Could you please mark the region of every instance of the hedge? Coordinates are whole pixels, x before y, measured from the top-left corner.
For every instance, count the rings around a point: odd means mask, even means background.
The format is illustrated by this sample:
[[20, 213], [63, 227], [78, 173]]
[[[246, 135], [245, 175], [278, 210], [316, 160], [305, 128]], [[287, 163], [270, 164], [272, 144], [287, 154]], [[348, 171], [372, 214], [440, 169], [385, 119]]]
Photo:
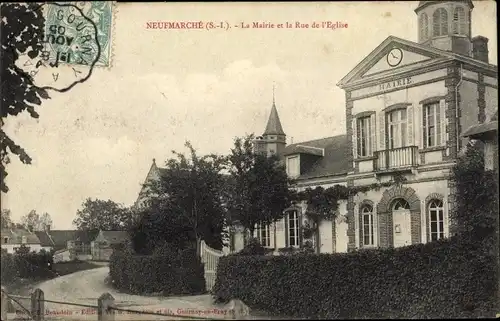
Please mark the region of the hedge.
[[289, 256], [240, 256], [232, 255], [220, 258], [214, 290], [214, 300], [225, 302], [233, 298], [241, 299], [251, 308], [265, 311], [278, 315], [287, 315], [292, 317], [335, 318], [443, 318], [483, 316], [494, 310], [492, 305], [496, 294], [497, 280], [494, 257], [486, 254], [475, 246], [462, 242], [457, 237], [435, 242], [394, 249], [363, 250], [350, 253], [328, 254], [300, 254]]
[[151, 255], [140, 255], [123, 250], [125, 251], [114, 251], [110, 258], [110, 278], [113, 285], [119, 290], [133, 294], [144, 294], [161, 293], [166, 296], [169, 295], [200, 294], [206, 292], [206, 288], [204, 274], [204, 267], [199, 258], [191, 251], [183, 251], [174, 253], [170, 252], [161, 251]]
[[52, 269], [53, 267], [53, 261], [52, 256], [50, 253], [43, 251], [38, 253], [21, 251], [15, 254], [6, 253], [2, 250], [1, 259], [1, 282], [10, 283], [18, 278], [33, 279], [38, 279], [52, 277], [56, 274]]

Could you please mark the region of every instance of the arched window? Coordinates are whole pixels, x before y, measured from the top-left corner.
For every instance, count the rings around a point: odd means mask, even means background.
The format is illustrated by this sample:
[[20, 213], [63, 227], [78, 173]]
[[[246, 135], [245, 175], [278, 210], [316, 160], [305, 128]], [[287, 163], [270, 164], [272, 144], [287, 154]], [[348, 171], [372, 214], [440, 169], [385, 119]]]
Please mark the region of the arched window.
[[426, 13], [423, 13], [420, 17], [420, 36], [421, 40], [427, 40], [428, 36], [428, 17]]
[[393, 206], [393, 210], [409, 210], [410, 208], [410, 207], [407, 201], [403, 199], [398, 199], [394, 201]]
[[366, 246], [371, 246], [375, 245], [374, 228], [374, 219], [373, 210], [372, 206], [368, 205], [363, 205], [362, 209], [361, 207], [361, 211], [363, 226], [362, 234], [363, 236], [363, 245]]
[[443, 202], [440, 200], [431, 200], [428, 207], [429, 215], [430, 233], [431, 241], [438, 240], [444, 238], [444, 217]]
[[453, 22], [453, 32], [454, 34], [465, 35], [467, 34], [467, 23], [465, 9], [462, 7], [456, 7], [454, 11]]
[[445, 8], [438, 8], [433, 14], [433, 36], [438, 36], [447, 35], [448, 33], [448, 14]]

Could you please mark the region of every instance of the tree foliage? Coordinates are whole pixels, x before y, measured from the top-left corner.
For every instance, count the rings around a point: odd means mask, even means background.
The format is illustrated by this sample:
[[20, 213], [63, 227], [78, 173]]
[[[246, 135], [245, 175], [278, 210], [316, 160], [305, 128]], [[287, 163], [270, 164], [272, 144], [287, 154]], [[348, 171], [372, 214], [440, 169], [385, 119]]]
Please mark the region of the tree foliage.
[[463, 238], [478, 241], [486, 239], [486, 237], [495, 235], [495, 232], [498, 227], [498, 175], [493, 171], [486, 171], [484, 165], [484, 153], [482, 147], [482, 143], [478, 142], [469, 144], [463, 157], [459, 158], [452, 171], [452, 181], [454, 182], [456, 193], [454, 200], [455, 205], [454, 209], [450, 214], [455, 232]]
[[167, 161], [159, 181], [149, 184], [151, 200], [139, 226], [133, 232], [134, 247], [138, 250], [151, 251], [156, 241], [161, 239], [171, 242], [196, 244], [197, 253], [199, 253], [200, 240], [204, 240], [209, 246], [220, 249], [222, 245], [221, 235], [223, 227], [224, 215], [224, 209], [222, 205], [223, 178], [222, 173], [225, 162], [224, 157], [215, 155], [198, 156], [195, 149], [187, 141], [185, 145], [189, 151], [189, 156], [173, 151], [175, 157]]
[[228, 158], [229, 164], [230, 180], [228, 180], [228, 185], [225, 202], [231, 217], [231, 221], [239, 221], [252, 235], [257, 223], [267, 225], [278, 220], [283, 217], [284, 210], [291, 205], [291, 202], [294, 198], [294, 193], [289, 187], [291, 182], [288, 177], [284, 166], [279, 162], [279, 158], [275, 156], [268, 157], [254, 152], [252, 143], [253, 139], [253, 135], [248, 135], [244, 138], [235, 138], [234, 145]]
[[129, 229], [133, 221], [134, 217], [132, 210], [111, 200], [104, 200], [87, 198], [82, 204], [82, 208], [77, 211], [77, 215], [73, 222], [78, 230], [101, 230], [110, 231], [125, 230]]
[[[39, 118], [38, 114], [35, 110], [35, 106], [41, 105], [43, 99], [49, 99], [47, 91], [37, 87], [33, 83], [33, 78], [27, 73], [17, 66], [16, 62], [21, 54], [26, 54], [32, 59], [38, 56], [43, 48], [43, 41], [45, 21], [40, 4], [25, 4], [9, 3], [0, 5], [2, 19], [0, 27], [1, 45], [0, 53], [1, 57], [1, 106], [0, 110], [1, 116], [0, 127], [5, 123], [5, 119], [9, 116], [16, 116], [25, 110], [34, 118]], [[1, 192], [7, 192], [8, 188], [4, 180], [7, 175], [6, 165], [10, 162], [9, 154], [11, 153], [18, 156], [22, 163], [31, 164], [31, 157], [0, 128], [0, 173], [1, 178], [0, 187]]]
[[46, 228], [50, 228], [52, 225], [52, 220], [49, 214], [47, 213], [40, 215], [35, 211], [37, 210], [31, 210], [28, 214], [24, 215], [21, 219], [21, 224], [29, 231], [36, 231], [45, 230]]
[[311, 221], [312, 225], [309, 229], [305, 229], [305, 231], [309, 232], [313, 235], [304, 235], [305, 238], [309, 238], [310, 236], [314, 236], [316, 240], [316, 247], [315, 251], [319, 253], [320, 240], [319, 231], [319, 227], [322, 221], [334, 219], [338, 212], [339, 200], [347, 200], [350, 194], [355, 193], [347, 187], [340, 185], [335, 185], [326, 189], [320, 186], [313, 189], [308, 188], [301, 192], [297, 193], [296, 199], [305, 203], [306, 207], [305, 216]]
[[1, 212], [1, 229], [11, 228], [13, 224], [11, 216], [11, 211], [8, 209], [2, 209]]

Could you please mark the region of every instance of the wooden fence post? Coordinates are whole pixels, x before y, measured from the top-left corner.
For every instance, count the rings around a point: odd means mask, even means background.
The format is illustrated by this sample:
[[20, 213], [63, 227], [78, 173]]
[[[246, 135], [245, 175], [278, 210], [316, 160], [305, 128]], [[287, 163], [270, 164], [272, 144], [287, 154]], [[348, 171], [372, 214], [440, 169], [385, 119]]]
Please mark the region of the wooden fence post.
[[109, 309], [109, 308], [114, 306], [114, 300], [113, 296], [109, 293], [103, 293], [98, 299], [97, 306], [98, 304], [98, 321], [114, 321], [115, 319], [115, 310]]
[[44, 317], [44, 293], [41, 289], [37, 288], [31, 294], [31, 311], [32, 317], [34, 321], [42, 321]]
[[0, 307], [1, 311], [1, 320], [4, 321], [4, 320], [7, 321], [7, 317], [9, 302], [9, 300], [7, 296], [7, 290], [3, 285], [1, 288], [1, 303]]

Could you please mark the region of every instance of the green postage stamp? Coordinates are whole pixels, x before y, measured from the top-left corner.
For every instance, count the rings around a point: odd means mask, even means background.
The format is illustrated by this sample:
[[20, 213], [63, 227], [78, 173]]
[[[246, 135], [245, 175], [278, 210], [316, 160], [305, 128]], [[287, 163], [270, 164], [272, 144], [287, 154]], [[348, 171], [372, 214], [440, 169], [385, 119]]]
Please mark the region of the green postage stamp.
[[112, 29], [114, 21], [113, 12], [113, 2], [109, 1], [79, 1], [75, 2], [57, 2], [45, 7], [45, 31], [46, 47], [55, 63], [65, 63], [73, 65], [88, 65], [104, 67], [110, 67], [112, 55]]

